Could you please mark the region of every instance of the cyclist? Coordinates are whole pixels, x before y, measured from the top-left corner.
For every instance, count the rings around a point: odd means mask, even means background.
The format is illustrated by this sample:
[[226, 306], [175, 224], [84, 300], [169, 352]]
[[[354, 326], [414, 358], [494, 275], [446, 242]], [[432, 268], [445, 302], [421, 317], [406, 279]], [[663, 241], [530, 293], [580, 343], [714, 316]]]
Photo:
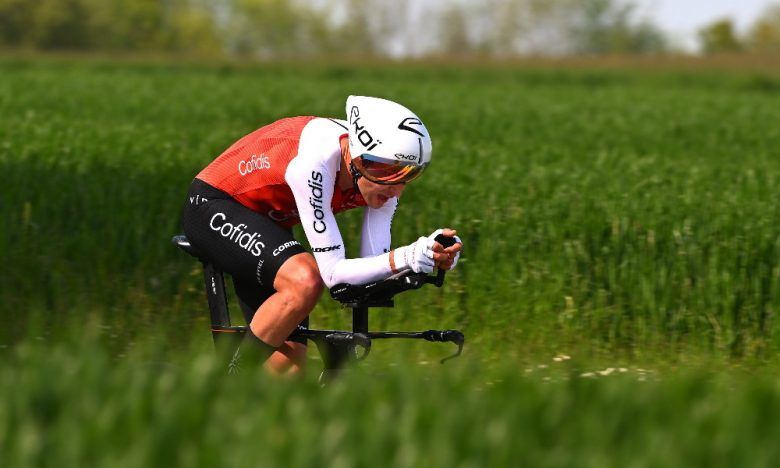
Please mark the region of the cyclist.
[[[432, 143], [426, 128], [418, 117], [402, 105], [375, 97], [349, 96], [346, 105], [347, 120], [307, 116], [282, 119], [254, 131], [233, 144], [196, 176], [189, 190], [182, 217], [183, 230], [198, 253], [232, 276], [237, 297], [250, 329], [241, 345], [242, 354], [266, 362], [266, 368], [277, 373], [301, 371], [306, 359], [306, 340], [287, 339], [299, 324], [305, 325], [324, 288], [340, 283], [358, 284], [383, 279], [402, 271], [430, 272], [435, 268], [452, 269], [457, 262], [462, 245], [461, 241], [446, 249], [433, 239], [438, 233], [455, 237], [454, 229], [440, 229], [408, 245], [391, 250], [391, 222], [399, 199], [408, 183], [418, 177], [430, 163]], [[360, 258], [346, 259], [343, 240], [333, 215], [355, 207], [365, 207], [361, 235]], [[291, 226], [301, 222], [313, 254], [308, 253], [292, 235]]]

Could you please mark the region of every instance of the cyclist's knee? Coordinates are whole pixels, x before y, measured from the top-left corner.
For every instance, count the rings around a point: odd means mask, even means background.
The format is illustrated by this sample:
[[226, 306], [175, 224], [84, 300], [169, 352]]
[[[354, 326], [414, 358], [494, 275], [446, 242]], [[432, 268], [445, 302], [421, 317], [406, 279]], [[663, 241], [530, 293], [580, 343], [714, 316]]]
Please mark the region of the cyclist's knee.
[[323, 282], [318, 270], [316, 269], [302, 271], [297, 280], [298, 287], [301, 294], [314, 303], [318, 301], [324, 287]]
[[295, 375], [301, 373], [305, 367], [307, 356], [307, 346], [301, 343], [292, 341], [287, 341], [277, 349], [266, 362], [265, 366], [272, 372], [278, 374]]

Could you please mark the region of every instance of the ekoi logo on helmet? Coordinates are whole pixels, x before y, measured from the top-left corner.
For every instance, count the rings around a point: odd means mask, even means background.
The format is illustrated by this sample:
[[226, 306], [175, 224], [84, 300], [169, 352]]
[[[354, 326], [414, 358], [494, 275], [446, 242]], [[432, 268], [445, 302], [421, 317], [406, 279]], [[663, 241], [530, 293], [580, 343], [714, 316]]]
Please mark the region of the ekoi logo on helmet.
[[381, 141], [373, 139], [374, 138], [365, 127], [360, 125], [360, 112], [358, 106], [352, 106], [349, 116], [349, 121], [350, 125], [353, 125], [355, 138], [364, 146], [367, 151], [373, 150], [378, 145], [382, 143]]

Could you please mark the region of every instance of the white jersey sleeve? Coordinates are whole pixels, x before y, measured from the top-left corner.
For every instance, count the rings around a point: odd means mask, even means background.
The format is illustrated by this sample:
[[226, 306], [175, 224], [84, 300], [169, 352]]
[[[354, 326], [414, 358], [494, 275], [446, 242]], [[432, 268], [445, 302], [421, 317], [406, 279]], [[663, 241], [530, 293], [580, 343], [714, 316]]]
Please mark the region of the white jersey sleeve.
[[361, 242], [360, 257], [366, 257], [379, 255], [390, 252], [391, 242], [391, 228], [392, 220], [397, 206], [398, 198], [390, 198], [381, 208], [375, 209], [368, 207], [365, 208], [361, 233]]
[[[324, 282], [328, 288], [340, 283], [358, 284], [377, 280], [390, 276], [389, 254], [382, 251], [389, 248], [390, 236], [389, 224], [397, 200], [389, 200], [386, 205], [392, 205], [392, 210], [384, 207], [378, 210], [367, 209], [364, 219], [363, 233], [366, 237], [361, 244], [361, 254], [365, 252], [370, 255], [364, 258], [346, 259], [343, 240], [338, 228], [331, 205], [341, 158], [339, 138], [345, 131], [340, 125], [328, 119], [314, 119], [304, 127], [299, 143], [298, 154], [289, 164], [285, 174], [285, 179], [294, 195], [301, 222]], [[387, 232], [382, 235], [382, 225]]]

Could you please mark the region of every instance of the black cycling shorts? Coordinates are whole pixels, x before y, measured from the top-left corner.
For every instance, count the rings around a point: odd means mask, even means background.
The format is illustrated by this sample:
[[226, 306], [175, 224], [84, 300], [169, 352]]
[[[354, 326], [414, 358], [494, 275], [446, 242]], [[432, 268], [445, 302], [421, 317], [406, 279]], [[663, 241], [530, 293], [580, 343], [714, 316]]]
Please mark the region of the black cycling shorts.
[[[182, 214], [182, 224], [184, 232], [199, 257], [209, 261], [232, 277], [236, 293], [248, 324], [258, 307], [275, 291], [273, 285], [278, 270], [287, 259], [306, 250], [294, 238], [291, 231], [280, 226], [268, 218], [244, 206], [225, 193], [198, 179], [193, 180]], [[308, 326], [308, 319], [301, 324]]]

